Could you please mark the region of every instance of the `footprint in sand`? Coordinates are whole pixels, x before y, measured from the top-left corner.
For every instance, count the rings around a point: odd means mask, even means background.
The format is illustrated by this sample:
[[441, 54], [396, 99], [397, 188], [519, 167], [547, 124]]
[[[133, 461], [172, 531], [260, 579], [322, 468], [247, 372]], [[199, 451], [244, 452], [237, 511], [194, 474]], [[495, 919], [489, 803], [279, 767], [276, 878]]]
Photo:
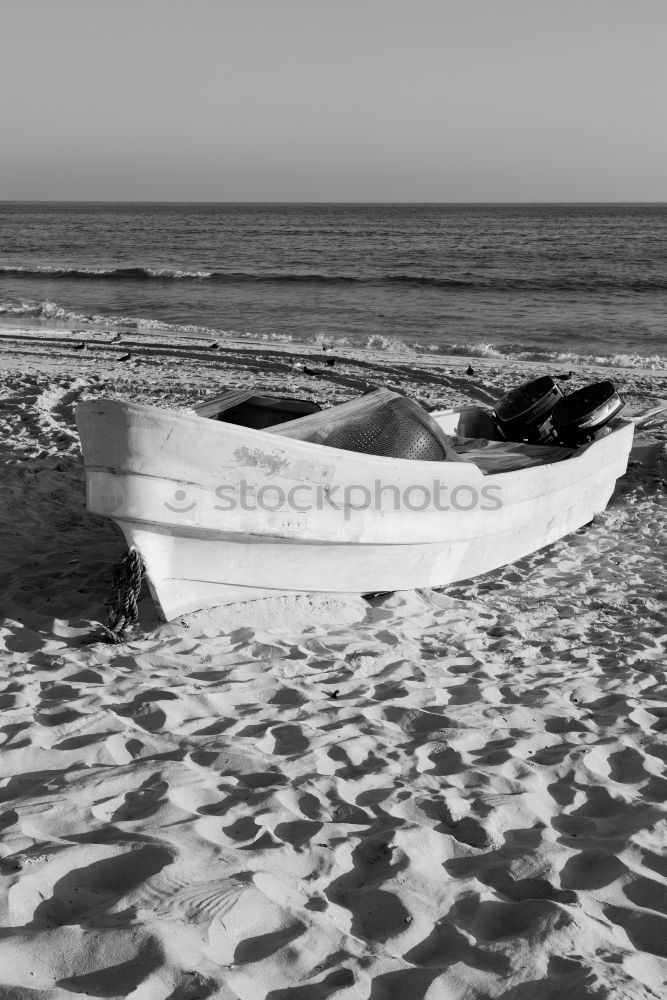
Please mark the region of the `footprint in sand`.
[[[58, 926], [66, 924], [78, 924], [100, 918], [117, 900], [174, 861], [174, 852], [158, 845], [147, 845], [109, 857], [98, 859], [83, 865], [77, 865], [75, 858], [102, 852], [96, 844], [84, 849], [78, 847], [72, 850], [72, 868], [54, 883], [49, 897], [37, 906], [31, 920], [26, 926], [36, 928]], [[43, 875], [48, 875], [49, 869], [48, 865], [43, 871]], [[58, 857], [59, 867], [64, 859]]]
[[367, 941], [385, 942], [406, 932], [412, 920], [412, 916], [395, 893], [381, 887], [389, 882], [408, 866], [408, 860], [402, 857], [392, 861], [393, 849], [386, 836], [373, 836], [358, 845], [352, 852], [352, 870], [340, 876], [324, 888], [324, 893], [330, 901], [349, 910], [352, 915], [351, 932]]

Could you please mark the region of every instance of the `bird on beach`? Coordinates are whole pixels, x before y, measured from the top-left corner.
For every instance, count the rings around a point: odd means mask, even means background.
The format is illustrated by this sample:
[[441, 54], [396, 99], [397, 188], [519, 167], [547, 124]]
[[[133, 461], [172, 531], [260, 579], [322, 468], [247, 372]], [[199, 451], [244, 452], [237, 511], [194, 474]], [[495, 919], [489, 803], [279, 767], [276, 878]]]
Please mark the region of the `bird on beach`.
[[76, 350], [85, 350], [86, 346], [85, 342], [80, 342], [78, 343], [73, 345], [73, 349]]
[[465, 374], [469, 376], [474, 376], [475, 374], [474, 370], [470, 364], [466, 370]]
[[131, 352], [127, 352], [119, 357], [118, 361], [126, 361], [130, 360], [132, 356]]
[[215, 341], [212, 341], [208, 346], [210, 350], [218, 350], [219, 348], [219, 343]]
[[574, 374], [572, 370], [567, 373], [559, 374], [558, 373], [555, 377], [559, 380], [563, 381], [567, 381], [571, 379]]

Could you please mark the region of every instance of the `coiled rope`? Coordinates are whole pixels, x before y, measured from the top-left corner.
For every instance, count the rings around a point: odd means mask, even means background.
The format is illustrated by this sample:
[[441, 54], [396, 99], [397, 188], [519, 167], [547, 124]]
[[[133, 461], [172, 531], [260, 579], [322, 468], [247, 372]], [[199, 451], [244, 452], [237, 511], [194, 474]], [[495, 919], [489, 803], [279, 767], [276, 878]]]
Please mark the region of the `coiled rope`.
[[108, 626], [96, 622], [96, 631], [87, 637], [87, 642], [104, 642], [116, 644], [125, 642], [139, 620], [138, 601], [145, 569], [139, 554], [133, 547], [121, 557], [113, 568], [113, 580], [107, 601], [108, 615]]

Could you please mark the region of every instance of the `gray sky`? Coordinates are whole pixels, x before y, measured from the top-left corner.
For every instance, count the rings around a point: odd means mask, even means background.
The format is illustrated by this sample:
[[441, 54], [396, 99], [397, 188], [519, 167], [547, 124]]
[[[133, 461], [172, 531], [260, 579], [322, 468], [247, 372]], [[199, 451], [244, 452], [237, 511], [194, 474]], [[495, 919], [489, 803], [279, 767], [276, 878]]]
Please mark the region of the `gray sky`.
[[0, 0], [0, 199], [42, 199], [278, 201], [667, 201], [667, 0]]

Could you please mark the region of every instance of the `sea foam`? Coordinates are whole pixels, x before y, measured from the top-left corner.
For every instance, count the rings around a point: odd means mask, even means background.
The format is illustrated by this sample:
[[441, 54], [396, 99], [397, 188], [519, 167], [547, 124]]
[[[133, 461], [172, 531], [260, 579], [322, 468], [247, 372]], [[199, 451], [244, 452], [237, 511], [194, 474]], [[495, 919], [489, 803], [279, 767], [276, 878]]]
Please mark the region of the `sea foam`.
[[382, 354], [399, 352], [406, 354], [479, 358], [499, 361], [503, 359], [561, 365], [589, 365], [657, 370], [667, 370], [667, 357], [658, 354], [644, 355], [638, 352], [591, 353], [587, 352], [551, 351], [514, 343], [504, 344], [468, 341], [450, 343], [442, 340], [411, 342], [380, 334], [358, 337], [347, 335], [336, 336], [314, 331], [312, 336], [288, 332], [240, 330], [193, 324], [180, 324], [158, 319], [119, 314], [89, 314], [69, 309], [53, 301], [0, 300], [0, 316], [15, 317], [23, 316], [82, 327], [89, 326], [115, 330], [120, 329], [209, 338], [232, 338], [264, 343], [270, 342], [318, 345], [340, 356], [345, 350], [364, 349]]

